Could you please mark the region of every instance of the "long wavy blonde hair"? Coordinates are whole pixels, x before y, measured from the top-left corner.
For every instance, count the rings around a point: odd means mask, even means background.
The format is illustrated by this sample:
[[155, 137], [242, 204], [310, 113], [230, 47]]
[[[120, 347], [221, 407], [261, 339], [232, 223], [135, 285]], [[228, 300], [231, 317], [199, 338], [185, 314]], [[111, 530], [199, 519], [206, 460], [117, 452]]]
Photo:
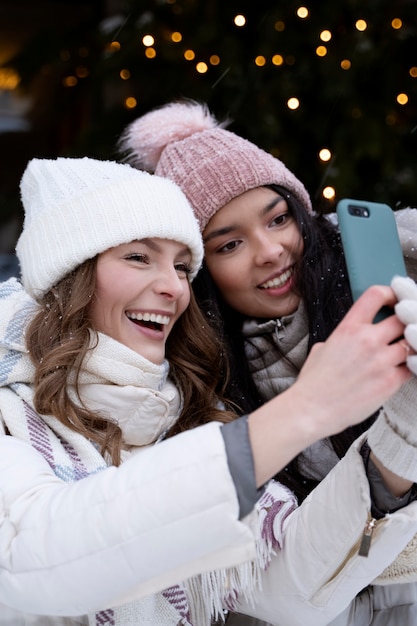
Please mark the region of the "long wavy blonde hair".
[[[90, 306], [95, 293], [97, 257], [85, 262], [69, 274], [39, 300], [37, 312], [27, 328], [26, 341], [30, 356], [35, 366], [34, 393], [35, 408], [41, 414], [51, 414], [67, 426], [98, 444], [102, 454], [109, 454], [114, 465], [119, 465], [122, 440], [122, 433], [116, 423], [71, 400], [68, 391], [70, 376], [72, 383], [75, 375], [75, 389], [78, 389], [79, 374], [86, 354], [91, 347], [91, 334], [96, 332], [92, 325], [89, 313]], [[227, 380], [227, 360], [220, 346], [219, 340], [201, 312], [191, 291], [190, 305], [174, 326], [166, 345], [166, 357], [170, 364], [170, 377], [178, 387], [184, 400], [181, 415], [168, 434], [170, 436], [214, 420], [225, 423], [237, 417], [233, 406], [225, 400], [223, 381]], [[219, 403], [223, 403], [226, 410], [221, 410]]]

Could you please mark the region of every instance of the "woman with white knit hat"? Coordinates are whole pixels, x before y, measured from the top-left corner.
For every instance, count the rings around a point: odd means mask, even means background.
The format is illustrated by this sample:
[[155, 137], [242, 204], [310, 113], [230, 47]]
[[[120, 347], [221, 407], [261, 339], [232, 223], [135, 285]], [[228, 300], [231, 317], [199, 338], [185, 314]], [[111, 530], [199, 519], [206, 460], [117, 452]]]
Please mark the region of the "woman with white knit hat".
[[[315, 215], [307, 189], [283, 163], [218, 122], [205, 106], [192, 101], [173, 102], [141, 116], [126, 128], [118, 145], [131, 164], [176, 181], [188, 198], [199, 222], [205, 246], [204, 266], [192, 286], [209, 319], [228, 346], [231, 374], [227, 394], [242, 410], [250, 411], [279, 394], [286, 394], [301, 378], [314, 345], [327, 340], [355, 309], [352, 303], [338, 230], [327, 217]], [[282, 599], [289, 590], [298, 587], [310, 596], [310, 602], [324, 608], [338, 589], [334, 626], [371, 624], [381, 626], [417, 623], [417, 539], [413, 539], [402, 553], [405, 543], [397, 536], [393, 555], [376, 577], [362, 578], [356, 592], [351, 584], [358, 574], [355, 570], [361, 560], [357, 544], [361, 533], [359, 519], [365, 529], [363, 551], [370, 556], [384, 547], [375, 539], [399, 517], [414, 518], [417, 474], [417, 433], [415, 425], [417, 393], [417, 379], [413, 375], [403, 387], [364, 423], [307, 447], [277, 478], [292, 489], [310, 510], [306, 523], [297, 527], [294, 517], [288, 521], [285, 552], [289, 571], [276, 589], [277, 605], [259, 612], [260, 596], [252, 614], [285, 626], [310, 622], [304, 613], [304, 606], [293, 598], [289, 606]], [[390, 320], [369, 327], [369, 332], [381, 331], [401, 320], [407, 325], [404, 341], [396, 342], [411, 372], [417, 373], [417, 288], [412, 278], [417, 278], [417, 210], [408, 209], [395, 213], [410, 279], [395, 279], [392, 285], [399, 303]], [[287, 538], [298, 529], [298, 536], [321, 538], [321, 546], [316, 555], [291, 548]], [[330, 519], [335, 527], [348, 518], [351, 523], [340, 543], [331, 543], [323, 525]], [[323, 402], [333, 402], [335, 377], [330, 372]], [[319, 489], [327, 504], [320, 513], [310, 506]], [[353, 329], [350, 347], [339, 358], [350, 359], [350, 351], [361, 339]], [[349, 404], [357, 391], [346, 382], [343, 399]], [[323, 579], [319, 572], [322, 559], [334, 564]], [[236, 603], [235, 609], [247, 609], [245, 601]], [[244, 624], [239, 616], [230, 624]], [[343, 475], [339, 469], [349, 467]], [[264, 595], [269, 599], [271, 588]]]

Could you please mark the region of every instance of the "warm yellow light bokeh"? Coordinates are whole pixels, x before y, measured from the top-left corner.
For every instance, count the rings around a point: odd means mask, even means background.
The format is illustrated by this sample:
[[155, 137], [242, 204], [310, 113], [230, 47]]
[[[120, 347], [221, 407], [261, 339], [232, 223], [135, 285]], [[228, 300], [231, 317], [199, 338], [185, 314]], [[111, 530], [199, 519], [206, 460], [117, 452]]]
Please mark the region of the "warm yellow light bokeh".
[[322, 193], [323, 197], [327, 199], [327, 200], [331, 200], [335, 197], [336, 193], [334, 188], [330, 186], [328, 186], [324, 188]]
[[279, 66], [283, 64], [284, 62], [283, 56], [279, 54], [275, 54], [272, 58], [272, 63], [275, 65]]
[[131, 109], [135, 108], [137, 105], [137, 99], [131, 96], [126, 98], [124, 103], [126, 108]]
[[148, 34], [149, 35], [145, 35], [142, 39], [142, 42], [144, 46], [149, 47], [154, 45], [155, 41], [153, 36]]
[[246, 23], [246, 19], [244, 15], [240, 14], [239, 14], [235, 16], [234, 21], [235, 25], [239, 27], [241, 27], [245, 25]]
[[77, 85], [78, 84], [78, 80], [75, 75], [71, 75], [63, 78], [62, 82], [65, 87], [73, 87]]
[[360, 19], [356, 21], [355, 26], [357, 30], [361, 31], [365, 31], [367, 27], [367, 24], [365, 20], [361, 19]]
[[302, 6], [298, 8], [296, 12], [297, 16], [303, 19], [307, 18], [309, 14], [307, 7], [303, 6]]
[[322, 161], [326, 162], [330, 160], [332, 155], [330, 150], [327, 148], [322, 148], [319, 152], [319, 157]]
[[294, 97], [290, 97], [292, 98], [288, 99], [287, 104], [288, 108], [292, 110], [296, 110], [300, 106], [300, 102], [298, 98]]
[[78, 78], [85, 78], [89, 75], [89, 71], [87, 67], [83, 66], [77, 66], [75, 70], [75, 73]]
[[255, 64], [260, 67], [265, 65], [266, 64], [266, 60], [264, 56], [262, 55], [258, 55], [255, 59]]
[[9, 91], [13, 90], [17, 88], [21, 80], [19, 75], [14, 69], [8, 68], [0, 68], [0, 89]]

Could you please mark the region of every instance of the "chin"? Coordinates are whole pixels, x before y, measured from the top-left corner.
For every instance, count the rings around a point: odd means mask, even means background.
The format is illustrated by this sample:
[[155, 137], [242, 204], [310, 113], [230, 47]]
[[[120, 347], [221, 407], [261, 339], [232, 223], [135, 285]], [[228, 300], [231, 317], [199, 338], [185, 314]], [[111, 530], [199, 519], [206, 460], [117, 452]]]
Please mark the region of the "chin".
[[165, 352], [161, 353], [153, 350], [143, 350], [143, 346], [131, 345], [125, 344], [125, 345], [144, 359], [156, 365], [161, 365], [165, 358]]
[[158, 355], [146, 353], [141, 355], [146, 359], [156, 365], [161, 365], [163, 362], [165, 357], [164, 353], [163, 355]]

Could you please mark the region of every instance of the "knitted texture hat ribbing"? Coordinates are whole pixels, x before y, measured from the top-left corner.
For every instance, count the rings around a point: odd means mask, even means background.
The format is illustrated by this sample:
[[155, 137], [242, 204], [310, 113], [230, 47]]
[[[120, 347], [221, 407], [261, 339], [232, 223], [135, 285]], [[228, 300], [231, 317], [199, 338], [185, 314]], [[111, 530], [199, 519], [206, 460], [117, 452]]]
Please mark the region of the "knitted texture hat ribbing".
[[180, 189], [169, 180], [140, 171], [129, 165], [108, 161], [83, 158], [34, 159], [30, 161], [22, 177], [20, 188], [25, 214], [23, 230], [17, 243], [16, 251], [20, 264], [23, 283], [27, 291], [34, 297], [40, 296], [56, 284], [67, 274], [85, 261], [110, 248], [135, 240], [146, 238], [165, 238], [183, 243], [190, 248], [192, 270], [190, 278], [194, 277], [202, 262], [203, 248], [197, 222], [188, 201]]
[[249, 141], [223, 128], [227, 122], [219, 123], [210, 113], [205, 105], [190, 101], [177, 103], [171, 103], [154, 110], [137, 119], [126, 128], [119, 141], [119, 147], [132, 165], [171, 179], [181, 187], [191, 204], [203, 231], [209, 220], [218, 210], [232, 199], [253, 188], [274, 184], [283, 186], [297, 198], [308, 211], [312, 211], [311, 200], [304, 186], [282, 162]]

